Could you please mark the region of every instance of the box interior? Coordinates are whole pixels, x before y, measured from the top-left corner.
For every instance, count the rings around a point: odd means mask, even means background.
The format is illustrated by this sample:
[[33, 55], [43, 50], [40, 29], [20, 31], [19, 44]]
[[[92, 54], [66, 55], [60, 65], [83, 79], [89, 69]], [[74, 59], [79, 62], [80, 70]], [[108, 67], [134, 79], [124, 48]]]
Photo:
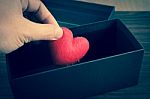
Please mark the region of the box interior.
[[[122, 23], [118, 20], [113, 20], [109, 21], [92, 24], [86, 25], [70, 29], [74, 32], [74, 37], [78, 36], [82, 36], [87, 38], [89, 41], [90, 45], [90, 49], [84, 58], [80, 60], [81, 61], [75, 64], [78, 64], [86, 62], [88, 62], [106, 57], [107, 57], [137, 50], [138, 50], [142, 48], [140, 45], [132, 35]], [[33, 74], [39, 72], [60, 68], [63, 68], [64, 66], [53, 65], [53, 64], [50, 57], [50, 51], [49, 47], [50, 41], [35, 41], [24, 45], [24, 46], [13, 52], [9, 54], [7, 54], [7, 61], [9, 68], [11, 77], [14, 78], [21, 77], [27, 75]], [[68, 66], [71, 67], [71, 66], [72, 65]]]
[[[109, 6], [97, 4], [88, 3], [77, 1], [73, 1], [69, 0], [61, 2], [58, 0], [45, 0], [43, 1], [46, 6], [52, 14], [56, 19], [60, 26], [72, 28], [73, 27], [79, 26], [85, 24], [101, 21], [106, 20], [108, 20], [112, 13], [113, 13], [114, 9], [114, 7], [113, 6]], [[34, 21], [39, 22], [35, 17], [33, 13], [29, 13], [25, 12], [25, 16], [31, 20]]]

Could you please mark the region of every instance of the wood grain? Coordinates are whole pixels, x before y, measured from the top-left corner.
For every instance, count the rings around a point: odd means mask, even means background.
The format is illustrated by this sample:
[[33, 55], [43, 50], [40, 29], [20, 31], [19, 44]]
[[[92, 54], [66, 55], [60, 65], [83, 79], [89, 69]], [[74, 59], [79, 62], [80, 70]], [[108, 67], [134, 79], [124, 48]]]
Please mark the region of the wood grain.
[[110, 5], [115, 6], [117, 11], [150, 11], [150, 8], [149, 4], [150, 6], [150, 1], [148, 0], [78, 0], [81, 1], [88, 2], [100, 4]]
[[[136, 86], [119, 90], [115, 91], [102, 95], [100, 95], [88, 98], [89, 99], [150, 99], [150, 12], [116, 12], [116, 13], [115, 17], [121, 19], [133, 34], [142, 45], [144, 47], [145, 51], [144, 57], [141, 70], [140, 73], [139, 84]], [[0, 54], [0, 99], [13, 99], [13, 95], [12, 95], [8, 81], [7, 74], [6, 66], [5, 55], [1, 53]]]

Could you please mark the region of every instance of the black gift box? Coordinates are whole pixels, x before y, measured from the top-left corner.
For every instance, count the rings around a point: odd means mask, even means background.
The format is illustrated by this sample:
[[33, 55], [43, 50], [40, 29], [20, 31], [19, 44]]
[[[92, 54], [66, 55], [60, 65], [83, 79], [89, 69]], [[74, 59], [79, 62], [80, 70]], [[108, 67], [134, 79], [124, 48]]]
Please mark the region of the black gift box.
[[139, 74], [141, 66], [144, 50], [132, 34], [119, 19], [112, 20], [85, 25], [79, 27], [71, 28], [75, 36], [81, 36], [86, 37], [89, 41], [90, 45], [90, 49], [84, 58], [77, 63], [72, 65], [66, 66], [59, 66], [53, 65], [50, 58], [49, 41], [41, 41], [37, 43], [32, 42], [27, 44], [15, 51], [7, 55], [8, 70], [10, 78], [10, 82], [14, 95], [18, 99], [76, 99], [85, 98], [91, 96], [105, 93], [110, 91], [128, 87], [135, 85], [138, 83]]

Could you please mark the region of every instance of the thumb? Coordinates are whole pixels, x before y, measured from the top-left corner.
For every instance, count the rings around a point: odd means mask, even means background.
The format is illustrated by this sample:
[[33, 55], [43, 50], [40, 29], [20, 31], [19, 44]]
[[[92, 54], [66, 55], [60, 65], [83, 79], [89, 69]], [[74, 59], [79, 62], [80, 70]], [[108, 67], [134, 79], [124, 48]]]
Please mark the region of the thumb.
[[25, 42], [28, 42], [36, 40], [56, 40], [60, 38], [63, 34], [63, 32], [61, 28], [55, 25], [51, 24], [41, 24], [32, 22], [27, 19], [23, 18], [23, 24], [24, 22], [23, 27], [23, 29], [22, 29], [24, 32]]

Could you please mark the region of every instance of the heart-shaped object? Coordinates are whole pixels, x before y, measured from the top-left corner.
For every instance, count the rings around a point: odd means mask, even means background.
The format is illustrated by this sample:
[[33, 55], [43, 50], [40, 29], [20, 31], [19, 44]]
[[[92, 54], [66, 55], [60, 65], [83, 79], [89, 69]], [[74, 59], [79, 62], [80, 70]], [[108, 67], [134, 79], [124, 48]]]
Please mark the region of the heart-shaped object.
[[85, 56], [85, 55], [89, 49], [89, 43], [87, 39], [83, 37], [77, 37], [73, 38], [73, 34], [72, 34], [71, 30], [70, 30], [67, 28], [62, 28], [63, 30], [63, 35], [60, 39], [53, 41], [50, 43], [51, 53], [54, 64], [61, 65], [67, 65], [72, 64], [78, 61], [84, 56]]

